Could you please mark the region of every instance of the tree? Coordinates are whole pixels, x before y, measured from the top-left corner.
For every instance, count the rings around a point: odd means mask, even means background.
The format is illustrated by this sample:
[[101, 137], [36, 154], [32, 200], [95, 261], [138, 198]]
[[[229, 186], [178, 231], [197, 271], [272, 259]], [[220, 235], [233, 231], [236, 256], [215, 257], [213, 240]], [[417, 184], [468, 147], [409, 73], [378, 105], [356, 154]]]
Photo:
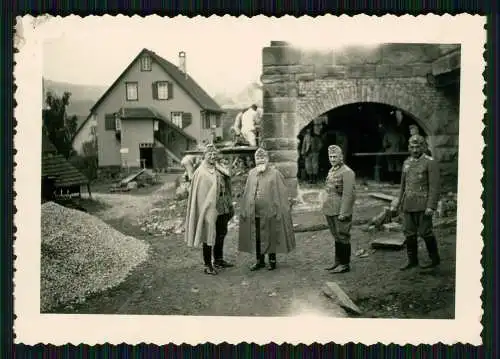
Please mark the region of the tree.
[[60, 154], [62, 154], [65, 158], [69, 158], [74, 152], [72, 145], [72, 139], [76, 132], [77, 126], [77, 116], [68, 117], [66, 111], [71, 95], [69, 92], [65, 92], [62, 97], [58, 97], [49, 92], [48, 91], [46, 99], [46, 108], [43, 112], [43, 127], [50, 140], [55, 146]]

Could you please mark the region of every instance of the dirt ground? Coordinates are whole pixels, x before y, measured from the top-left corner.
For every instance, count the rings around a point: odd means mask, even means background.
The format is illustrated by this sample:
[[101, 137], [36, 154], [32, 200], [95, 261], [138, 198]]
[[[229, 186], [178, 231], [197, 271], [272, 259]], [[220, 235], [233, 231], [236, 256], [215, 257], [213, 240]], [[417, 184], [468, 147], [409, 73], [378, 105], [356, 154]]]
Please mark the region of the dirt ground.
[[[403, 235], [399, 232], [371, 234], [362, 230], [362, 222], [380, 211], [385, 203], [371, 199], [362, 193], [358, 196], [356, 217], [359, 223], [352, 230], [353, 252], [351, 272], [341, 275], [330, 274], [323, 269], [330, 265], [333, 259], [333, 247], [332, 238], [328, 230], [296, 233], [297, 249], [287, 256], [278, 254], [278, 269], [271, 272], [265, 270], [250, 272], [248, 268], [255, 262], [253, 256], [237, 252], [237, 232], [233, 227], [226, 238], [225, 259], [236, 264], [234, 268], [225, 269], [216, 276], [208, 276], [203, 273], [201, 249], [188, 249], [183, 242], [183, 234], [168, 234], [164, 236], [153, 236], [140, 229], [140, 218], [147, 215], [154, 208], [163, 208], [175, 203], [173, 187], [168, 183], [144, 195], [94, 193], [94, 198], [109, 205], [98, 209], [96, 215], [120, 231], [150, 243], [153, 249], [151, 257], [137, 269], [118, 287], [90, 298], [82, 304], [60, 308], [55, 312], [72, 313], [250, 316], [283, 316], [307, 314], [316, 314], [328, 316], [341, 316], [337, 308], [320, 290], [325, 281], [336, 281], [363, 312], [362, 317], [395, 318], [454, 318], [455, 264], [455, 226], [441, 227], [436, 229], [442, 260], [441, 268], [432, 275], [421, 275], [418, 270], [402, 272], [398, 268], [406, 262], [405, 250], [371, 250], [370, 243], [376, 236]], [[324, 219], [319, 212], [294, 214], [294, 224], [299, 226], [324, 223]], [[423, 262], [428, 260], [424, 245], [420, 243], [419, 255]], [[363, 258], [353, 254], [360, 249], [365, 249], [369, 255]]]

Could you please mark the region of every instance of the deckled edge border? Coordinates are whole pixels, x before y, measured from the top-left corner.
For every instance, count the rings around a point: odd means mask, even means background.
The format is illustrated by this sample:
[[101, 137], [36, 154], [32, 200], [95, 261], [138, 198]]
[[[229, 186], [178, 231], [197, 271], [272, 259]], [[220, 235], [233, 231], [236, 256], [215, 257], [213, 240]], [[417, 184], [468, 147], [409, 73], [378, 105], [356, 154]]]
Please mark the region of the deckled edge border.
[[[439, 342], [432, 345], [428, 344], [413, 345], [407, 344], [403, 346], [392, 343], [386, 345], [379, 343], [368, 346], [362, 343], [349, 342], [342, 345], [333, 343], [314, 343], [307, 345], [302, 343], [295, 345], [284, 342], [279, 344], [273, 342], [263, 345], [245, 342], [234, 344], [223, 342], [216, 344], [208, 342], [194, 346], [184, 343], [177, 345], [172, 343], [163, 345], [141, 343], [134, 346], [124, 343], [114, 345], [107, 343], [92, 346], [82, 343], [77, 345], [69, 343], [62, 346], [41, 343], [31, 346], [27, 346], [23, 344], [17, 344], [25, 349], [34, 350], [42, 350], [61, 353], [70, 351], [74, 353], [81, 351], [87, 352], [90, 348], [97, 351], [115, 351], [125, 354], [125, 350], [130, 353], [132, 348], [154, 352], [167, 351], [176, 352], [180, 349], [190, 349], [200, 354], [220, 353], [222, 348], [231, 350], [223, 350], [227, 353], [234, 352], [240, 352], [242, 346], [246, 346], [245, 351], [250, 350], [254, 355], [263, 350], [271, 350], [277, 352], [277, 346], [282, 353], [290, 353], [301, 351], [311, 350], [313, 353], [325, 349], [330, 353], [337, 355], [348, 353], [362, 348], [365, 353], [383, 350], [388, 351], [404, 349], [406, 353], [412, 348], [414, 354], [432, 350], [436, 356], [441, 351], [443, 355], [450, 346]], [[490, 128], [488, 124], [488, 105], [490, 101], [487, 92], [490, 84], [488, 76], [488, 58], [493, 57], [488, 46], [490, 41], [486, 40], [484, 47], [483, 58], [484, 69], [483, 74], [484, 85], [483, 89], [485, 114], [482, 122], [484, 126], [481, 137], [488, 139], [483, 149], [481, 162], [484, 170], [486, 164], [491, 164], [487, 160], [491, 140], [488, 135]], [[485, 254], [486, 248], [484, 244], [481, 253], [481, 262], [483, 270], [481, 278], [481, 289], [482, 310], [481, 323], [483, 328], [481, 334], [482, 338], [485, 331], [485, 297], [484, 284], [486, 279], [485, 274]], [[481, 178], [483, 210], [482, 223], [483, 228], [481, 232], [482, 238], [487, 234], [485, 222], [488, 218], [484, 204], [488, 198], [485, 189], [487, 178], [485, 169]], [[17, 122], [14, 112], [17, 105], [15, 98], [17, 88], [13, 70], [12, 77], [12, 93], [13, 97], [12, 108], [13, 113], [12, 120], [12, 144], [16, 132]], [[17, 229], [13, 220], [12, 225], [12, 250], [13, 262], [12, 273], [15, 273], [15, 259], [14, 244]], [[14, 145], [12, 149], [13, 157], [12, 176], [11, 181], [14, 186], [15, 180], [14, 172], [17, 165], [15, 160], [17, 152]], [[367, 15], [371, 17], [393, 16], [400, 17], [405, 16], [416, 17], [436, 14], [432, 13], [416, 15], [394, 15], [390, 13], [381, 15]], [[15, 205], [16, 193], [13, 185], [12, 194], [12, 218], [14, 219], [17, 209]], [[235, 16], [227, 14], [223, 16], [214, 15], [208, 16], [186, 16], [192, 18], [200, 17], [205, 18], [230, 16], [235, 17], [251, 18], [245, 15]], [[81, 16], [72, 14], [64, 16], [54, 16], [59, 17], [77, 16], [83, 18], [90, 16], [127, 16], [121, 14], [111, 15], [107, 14], [101, 15], [91, 15]], [[20, 52], [13, 42], [12, 71], [16, 65], [14, 54]], [[292, 15], [285, 14], [280, 16], [265, 16], [272, 18], [280, 18]], [[488, 33], [489, 18], [487, 18], [484, 28]], [[453, 16], [460, 15], [460, 13], [452, 15], [445, 13], [437, 16]], [[323, 15], [313, 16], [303, 15], [299, 17], [308, 17], [315, 18]], [[136, 14], [132, 16], [140, 17], [153, 16], [154, 14], [142, 16]], [[12, 34], [15, 39], [16, 29], [14, 25]], [[347, 15], [336, 16], [340, 18], [353, 16]], [[478, 348], [467, 343], [466, 347]], [[15, 284], [13, 277], [11, 284], [13, 289]], [[13, 292], [10, 299], [13, 303], [14, 297]], [[12, 316], [15, 321], [16, 316], [13, 311]], [[15, 338], [15, 331], [11, 337]]]

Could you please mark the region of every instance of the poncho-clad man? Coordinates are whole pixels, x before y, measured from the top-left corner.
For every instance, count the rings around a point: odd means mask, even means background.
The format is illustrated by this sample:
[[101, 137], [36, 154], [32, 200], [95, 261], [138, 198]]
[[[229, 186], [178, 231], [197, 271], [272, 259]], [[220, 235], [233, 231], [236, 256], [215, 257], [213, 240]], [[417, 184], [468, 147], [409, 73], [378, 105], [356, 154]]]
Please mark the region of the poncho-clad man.
[[432, 263], [424, 268], [431, 268], [440, 264], [440, 258], [436, 238], [433, 232], [433, 227], [432, 216], [437, 207], [439, 192], [439, 183], [440, 179], [439, 169], [435, 161], [430, 157], [424, 153], [426, 149], [426, 143], [424, 138], [419, 135], [413, 135], [409, 141], [409, 151], [411, 156], [404, 161], [402, 175], [400, 192], [398, 197], [391, 207], [392, 211], [402, 210], [403, 214], [403, 220], [404, 234], [406, 238], [406, 243], [408, 262], [401, 270], [406, 270], [418, 266], [418, 244], [417, 240], [419, 235], [424, 240]]
[[341, 147], [334, 145], [328, 147], [329, 162], [332, 166], [328, 173], [325, 183], [325, 189], [326, 195], [323, 201], [322, 210], [326, 218], [330, 231], [334, 238], [335, 256], [335, 261], [334, 265], [325, 269], [337, 273], [344, 273], [350, 271], [351, 244], [351, 237], [350, 233], [352, 225], [353, 208], [355, 200], [355, 173], [343, 161], [343, 153]]
[[[228, 230], [227, 226], [234, 213], [231, 190], [231, 180], [229, 171], [217, 163], [218, 150], [211, 144], [206, 149], [204, 159], [194, 174], [188, 199], [185, 234], [185, 241], [189, 247], [196, 247], [203, 246], [203, 257], [206, 274], [213, 275], [217, 274], [216, 269], [234, 266], [223, 259], [223, 250], [224, 240]], [[212, 247], [214, 260], [212, 265]]]
[[269, 270], [276, 270], [276, 253], [288, 253], [295, 249], [296, 244], [294, 234], [287, 188], [283, 176], [279, 170], [269, 165], [268, 153], [260, 147], [255, 153], [255, 159], [256, 167], [250, 170], [242, 198], [239, 229], [239, 251], [256, 254], [257, 262], [251, 268], [252, 272], [265, 267], [265, 253], [269, 258]]

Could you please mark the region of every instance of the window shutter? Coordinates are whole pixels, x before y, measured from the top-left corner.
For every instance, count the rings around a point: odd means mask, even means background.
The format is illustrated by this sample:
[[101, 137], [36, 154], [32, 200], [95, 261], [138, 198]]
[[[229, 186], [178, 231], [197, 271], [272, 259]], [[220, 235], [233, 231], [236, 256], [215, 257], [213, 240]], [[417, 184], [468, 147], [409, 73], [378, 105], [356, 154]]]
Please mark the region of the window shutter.
[[184, 112], [182, 115], [182, 128], [186, 128], [188, 126], [192, 123], [192, 114], [188, 112]]
[[115, 116], [112, 114], [106, 114], [105, 117], [105, 129], [106, 131], [115, 130], [116, 128]]
[[216, 117], [216, 127], [218, 128], [222, 127], [222, 116], [219, 114], [217, 114]]
[[168, 82], [168, 99], [172, 99], [174, 97], [173, 88], [173, 84], [170, 82]]
[[152, 96], [154, 100], [157, 100], [158, 98], [158, 89], [157, 82], [153, 82], [152, 85]]

